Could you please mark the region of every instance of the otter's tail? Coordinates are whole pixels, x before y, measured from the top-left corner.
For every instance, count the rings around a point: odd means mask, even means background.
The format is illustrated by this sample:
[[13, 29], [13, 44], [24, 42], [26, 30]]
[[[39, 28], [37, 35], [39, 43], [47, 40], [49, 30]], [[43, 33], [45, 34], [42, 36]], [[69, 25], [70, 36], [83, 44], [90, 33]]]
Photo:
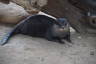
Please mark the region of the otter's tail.
[[12, 36], [14, 35], [14, 31], [12, 31], [8, 33], [3, 37], [4, 38], [0, 40], [0, 45], [2, 45], [6, 44], [11, 37]]

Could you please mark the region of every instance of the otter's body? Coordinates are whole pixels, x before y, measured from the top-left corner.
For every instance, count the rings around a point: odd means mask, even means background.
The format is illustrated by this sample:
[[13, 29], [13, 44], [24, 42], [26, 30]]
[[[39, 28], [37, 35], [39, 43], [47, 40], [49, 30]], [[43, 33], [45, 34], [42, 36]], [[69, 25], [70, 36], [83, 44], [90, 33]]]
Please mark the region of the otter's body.
[[3, 41], [6, 43], [9, 39], [10, 37], [16, 34], [21, 34], [28, 35], [34, 37], [42, 37], [47, 39], [48, 40], [53, 41], [57, 41], [61, 43], [65, 43], [61, 40], [64, 39], [70, 41], [71, 41], [70, 38], [70, 32], [68, 24], [66, 21], [62, 21], [62, 22], [56, 19], [54, 19], [44, 15], [35, 15], [31, 16], [21, 22], [15, 27], [11, 33], [8, 33], [11, 35], [6, 36], [9, 38], [5, 39], [7, 41]]

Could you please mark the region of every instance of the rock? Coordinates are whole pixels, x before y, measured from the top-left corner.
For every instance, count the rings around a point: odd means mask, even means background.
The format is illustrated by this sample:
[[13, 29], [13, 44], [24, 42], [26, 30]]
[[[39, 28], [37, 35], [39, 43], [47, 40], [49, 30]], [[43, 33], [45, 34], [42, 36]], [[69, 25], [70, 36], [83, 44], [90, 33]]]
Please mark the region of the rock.
[[43, 6], [47, 4], [47, 0], [13, 0], [11, 1], [21, 6], [28, 12], [33, 14], [34, 12], [37, 13], [38, 13], [38, 12]]
[[8, 4], [7, 4], [0, 2], [0, 22], [7, 23], [15, 24], [19, 22], [19, 21], [23, 19], [29, 15], [29, 14], [24, 10], [25, 9], [20, 6], [16, 4], [11, 2]]

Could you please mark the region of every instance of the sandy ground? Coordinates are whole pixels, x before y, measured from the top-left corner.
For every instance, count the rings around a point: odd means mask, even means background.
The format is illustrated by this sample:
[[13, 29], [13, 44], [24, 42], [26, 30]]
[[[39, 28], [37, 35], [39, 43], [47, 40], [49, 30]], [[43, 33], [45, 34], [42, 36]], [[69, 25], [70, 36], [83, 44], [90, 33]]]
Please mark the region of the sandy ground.
[[[68, 44], [68, 42], [65, 43], [67, 44], [60, 44], [55, 42], [51, 42], [41, 38], [37, 38], [31, 37], [24, 35], [17, 35], [11, 38], [9, 42], [7, 42], [9, 43], [3, 46], [0, 46], [0, 64], [96, 64], [96, 37], [94, 36], [80, 36], [80, 35], [73, 32], [71, 34], [71, 38], [74, 44]], [[0, 41], [4, 35], [12, 29], [12, 27], [10, 26], [0, 25]]]

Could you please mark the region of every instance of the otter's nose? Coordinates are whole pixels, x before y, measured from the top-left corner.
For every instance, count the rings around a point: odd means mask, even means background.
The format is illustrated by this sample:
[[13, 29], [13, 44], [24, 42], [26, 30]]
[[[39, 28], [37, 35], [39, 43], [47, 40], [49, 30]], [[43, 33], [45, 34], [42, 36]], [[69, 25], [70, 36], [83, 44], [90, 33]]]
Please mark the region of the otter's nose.
[[66, 26], [62, 26], [63, 30], [65, 27]]

